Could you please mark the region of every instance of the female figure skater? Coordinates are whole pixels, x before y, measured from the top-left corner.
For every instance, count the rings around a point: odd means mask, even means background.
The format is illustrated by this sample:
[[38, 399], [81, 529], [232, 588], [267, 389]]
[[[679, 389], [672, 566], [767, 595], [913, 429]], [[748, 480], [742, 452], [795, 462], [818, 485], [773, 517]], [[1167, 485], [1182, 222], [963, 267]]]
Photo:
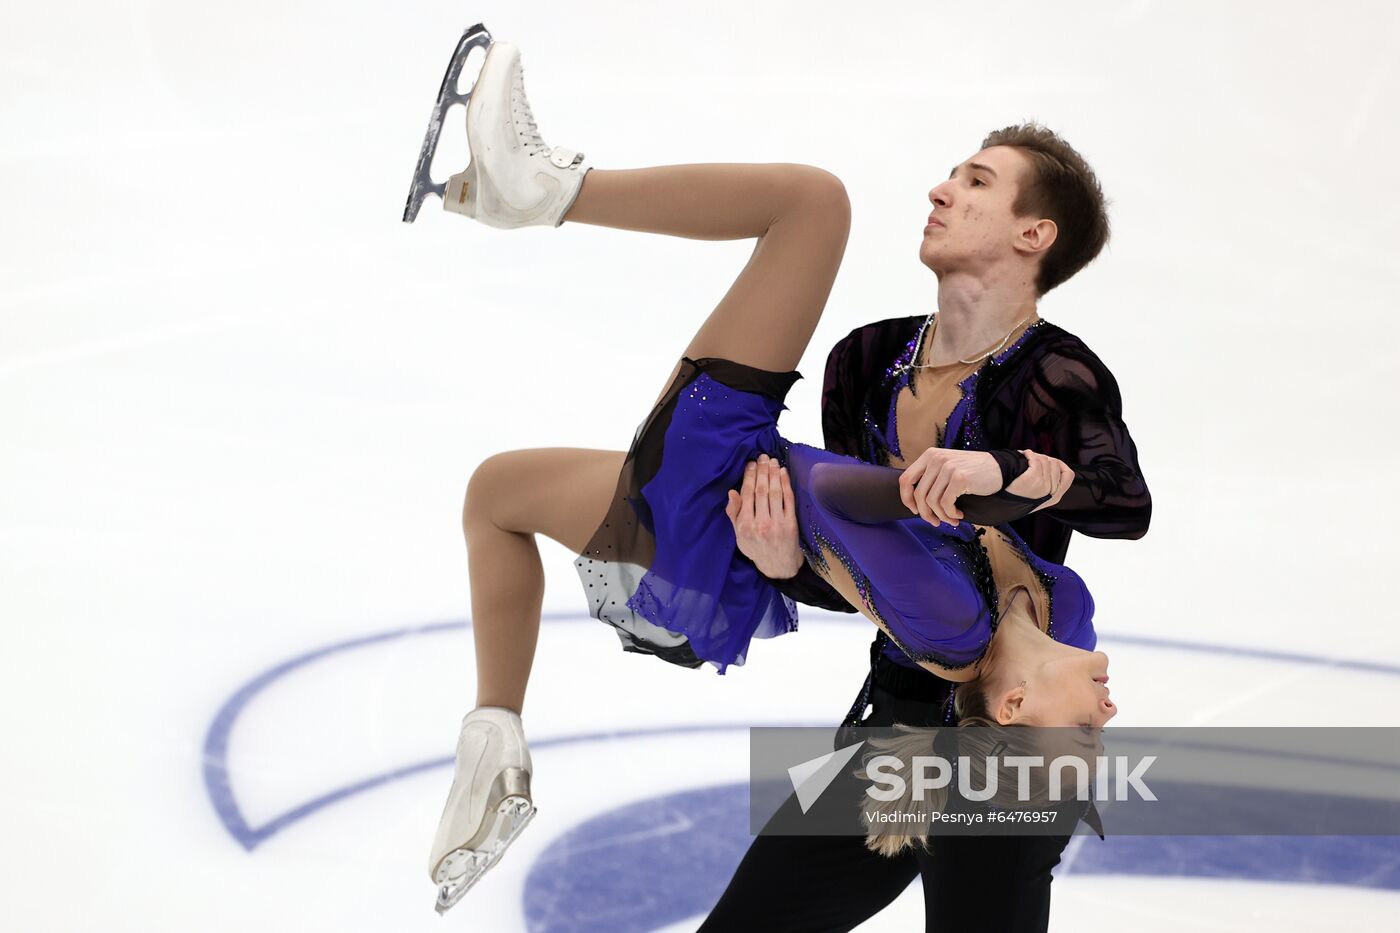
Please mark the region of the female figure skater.
[[543, 143], [525, 97], [518, 49], [493, 41], [468, 100], [466, 122], [472, 162], [444, 185], [444, 208], [499, 228], [576, 222], [701, 239], [758, 238], [751, 259], [695, 334], [627, 451], [558, 448], [519, 450], [488, 457], [469, 480], [464, 510], [478, 676], [477, 706], [462, 721], [454, 780], [429, 857], [440, 912], [453, 905], [498, 858], [534, 813], [529, 786], [532, 767], [520, 716], [538, 633], [544, 578], [533, 536], [541, 532], [573, 550], [593, 615], [615, 627], [626, 648], [690, 666], [742, 664], [749, 640], [794, 630], [796, 607], [735, 552], [736, 489], [755, 482], [760, 470], [773, 505], [797, 514], [804, 558], [915, 661], [942, 676], [967, 682], [967, 705], [1003, 724], [1101, 725], [1116, 712], [1106, 697], [1107, 657], [1093, 650], [1092, 601], [1080, 578], [1064, 566], [1039, 560], [1001, 523], [1055, 503], [1068, 479], [1055, 461], [1030, 452], [999, 451], [1006, 488], [970, 490], [956, 501], [959, 522], [933, 524], [902, 497], [899, 471], [786, 440], [775, 425], [826, 301], [846, 246], [851, 208], [841, 181], [826, 171], [798, 164], [704, 164], [593, 172], [580, 153]]

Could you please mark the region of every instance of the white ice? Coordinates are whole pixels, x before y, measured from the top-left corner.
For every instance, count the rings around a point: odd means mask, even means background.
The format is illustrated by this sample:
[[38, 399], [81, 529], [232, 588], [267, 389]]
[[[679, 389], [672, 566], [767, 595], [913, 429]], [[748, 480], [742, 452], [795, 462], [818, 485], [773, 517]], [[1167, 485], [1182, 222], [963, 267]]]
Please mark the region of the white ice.
[[[1112, 243], [1092, 265], [1042, 300], [1040, 314], [1081, 336], [1115, 371], [1156, 508], [1142, 541], [1073, 540], [1068, 560], [1092, 586], [1123, 724], [1395, 725], [1400, 677], [1150, 645], [1149, 638], [1400, 666], [1393, 594], [1399, 352], [1393, 333], [1396, 270], [1399, 12], [1389, 3], [1002, 3], [588, 3], [77, 3], [0, 8], [0, 587], [5, 925], [26, 930], [526, 929], [520, 894], [537, 858], [586, 817], [664, 792], [745, 780], [745, 724], [839, 721], [862, 680], [869, 627], [811, 612], [801, 633], [756, 645], [747, 666], [720, 677], [621, 653], [612, 632], [589, 620], [569, 553], [544, 539], [547, 615], [525, 718], [532, 739], [718, 722], [736, 730], [559, 745], [536, 753], [538, 818], [498, 867], [442, 922], [433, 915], [425, 857], [451, 774], [434, 767], [344, 798], [244, 849], [221, 821], [204, 783], [204, 744], [216, 712], [253, 677], [319, 647], [469, 615], [469, 589], [458, 515], [467, 477], [492, 452], [539, 445], [623, 448], [690, 337], [747, 259], [753, 244], [675, 239], [579, 225], [500, 232], [427, 206], [413, 227], [398, 221], [432, 98], [457, 34], [478, 20], [522, 48], [530, 99], [546, 141], [579, 149], [604, 169], [705, 161], [807, 162], [837, 173], [850, 191], [855, 220], [844, 264], [780, 426], [786, 437], [820, 443], [818, 403], [825, 351], [857, 324], [933, 310], [937, 280], [916, 258], [931, 189], [993, 129], [1034, 118], [1059, 131], [1093, 163], [1111, 200]], [[373, 774], [447, 757], [474, 692], [471, 633], [460, 628], [394, 638], [301, 667], [253, 698], [228, 735], [229, 779], [251, 826]], [[1069, 852], [1056, 880], [1052, 929], [1241, 930], [1389, 929], [1400, 901], [1395, 891], [1353, 886], [1077, 873]], [[919, 928], [918, 885], [861, 930]]]

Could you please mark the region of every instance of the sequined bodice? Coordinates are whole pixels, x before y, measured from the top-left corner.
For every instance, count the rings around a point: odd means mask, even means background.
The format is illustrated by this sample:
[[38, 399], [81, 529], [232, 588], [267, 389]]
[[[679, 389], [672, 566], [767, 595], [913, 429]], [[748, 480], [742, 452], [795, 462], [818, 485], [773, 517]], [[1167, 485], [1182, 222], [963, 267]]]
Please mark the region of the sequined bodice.
[[[946, 364], [916, 368], [905, 366], [924, 357], [931, 328], [925, 328], [923, 333], [912, 340], [891, 368], [896, 372], [885, 431], [874, 446], [886, 466], [905, 468], [930, 447], [946, 447], [958, 439], [946, 437], [947, 424], [960, 401], [974, 389], [978, 372], [987, 361], [968, 363], [956, 360]], [[1052, 628], [1049, 581], [1042, 580], [1008, 535], [990, 527], [980, 539], [991, 563], [1000, 604], [1006, 606], [1016, 588], [1024, 588], [1031, 596], [1038, 625], [1044, 630]], [[1024, 332], [1043, 319], [1038, 319], [1018, 329], [1008, 341], [1008, 350], [996, 356], [999, 365], [1020, 342]]]
[[959, 383], [976, 368], [976, 364], [971, 365], [955, 362], [945, 366], [937, 366], [914, 371], [895, 394], [890, 417], [891, 449], [886, 452], [886, 466], [906, 467], [928, 448], [945, 446], [945, 431], [951, 413], [962, 396]]
[[[947, 426], [960, 401], [973, 392], [979, 371], [990, 361], [983, 359], [969, 363], [958, 360], [932, 366], [912, 366], [926, 357], [933, 329], [925, 324], [887, 371], [887, 378], [893, 379], [885, 431], [874, 446], [882, 451], [885, 465], [903, 467], [915, 460], [926, 448], [953, 446], [956, 439], [945, 437]], [[1040, 317], [1019, 327], [1008, 336], [1006, 348], [990, 360], [999, 366], [1021, 343], [1027, 331], [1044, 321]]]

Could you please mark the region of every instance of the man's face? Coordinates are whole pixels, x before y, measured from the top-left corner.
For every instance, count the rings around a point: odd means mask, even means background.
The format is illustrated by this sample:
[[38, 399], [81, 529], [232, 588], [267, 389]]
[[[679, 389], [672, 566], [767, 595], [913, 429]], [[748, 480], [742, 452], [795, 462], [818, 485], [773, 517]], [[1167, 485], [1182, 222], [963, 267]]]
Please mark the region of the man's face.
[[1024, 231], [1034, 226], [1034, 218], [1016, 218], [1010, 208], [1017, 195], [1023, 174], [1030, 169], [1028, 158], [1013, 147], [994, 146], [982, 150], [954, 168], [951, 177], [930, 190], [931, 218], [942, 223], [925, 228], [920, 249], [920, 260], [938, 274], [962, 270], [978, 275], [996, 262], [1006, 262]]

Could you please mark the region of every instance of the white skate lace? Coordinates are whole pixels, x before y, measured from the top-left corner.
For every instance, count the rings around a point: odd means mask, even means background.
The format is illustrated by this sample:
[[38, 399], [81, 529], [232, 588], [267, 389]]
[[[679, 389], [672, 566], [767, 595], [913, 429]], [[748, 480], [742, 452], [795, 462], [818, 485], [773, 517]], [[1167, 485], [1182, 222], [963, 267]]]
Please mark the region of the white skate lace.
[[522, 130], [520, 122], [516, 120], [517, 131], [521, 136], [522, 142], [528, 154], [545, 153], [549, 147], [542, 138], [540, 134], [524, 89], [523, 78], [523, 66], [516, 69], [514, 80], [514, 92], [518, 107], [518, 114], [523, 117], [529, 129]]
[[[523, 129], [518, 118], [516, 124], [517, 132], [528, 155], [540, 155], [547, 158], [553, 151], [541, 137], [524, 89], [523, 66], [516, 68], [513, 85], [515, 98], [517, 105], [517, 116], [523, 116], [527, 128]], [[572, 157], [572, 164], [577, 164], [583, 160], [582, 153], [574, 153]]]

